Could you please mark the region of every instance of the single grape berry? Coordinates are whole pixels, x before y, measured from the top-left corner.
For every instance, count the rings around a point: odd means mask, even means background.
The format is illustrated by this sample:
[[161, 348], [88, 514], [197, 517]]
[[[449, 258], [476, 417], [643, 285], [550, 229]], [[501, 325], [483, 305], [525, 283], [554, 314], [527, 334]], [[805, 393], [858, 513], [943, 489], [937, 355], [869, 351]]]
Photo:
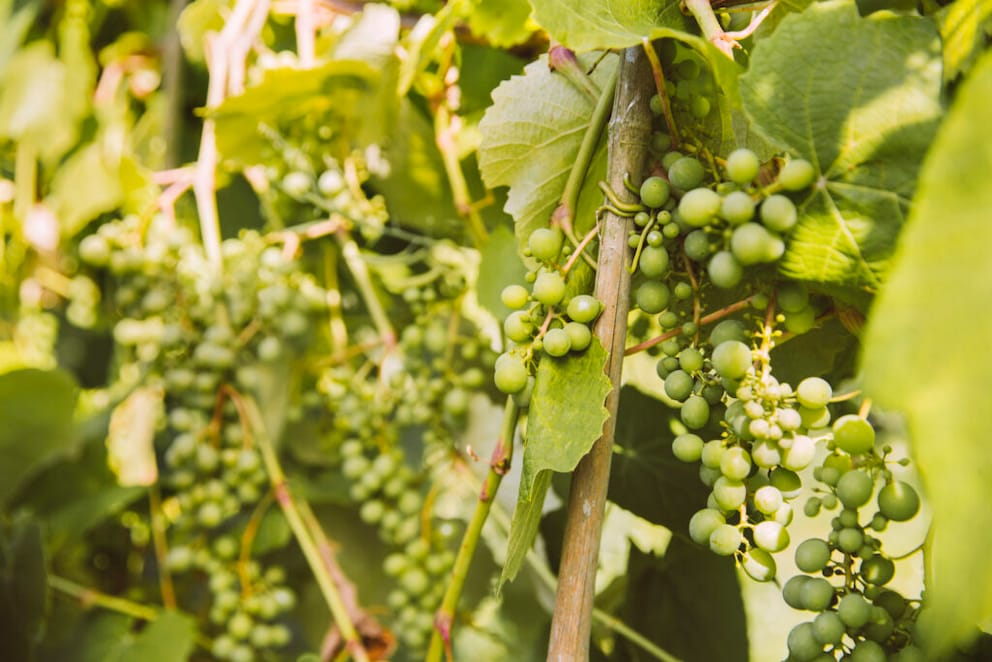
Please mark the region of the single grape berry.
[[527, 303], [529, 299], [529, 293], [526, 288], [518, 284], [514, 284], [506, 287], [501, 291], [501, 300], [504, 305], [511, 309], [515, 310], [523, 308]]
[[832, 388], [828, 382], [818, 377], [809, 377], [802, 380], [798, 385], [796, 391], [796, 397], [800, 405], [812, 409], [818, 409], [826, 406], [829, 402], [832, 396]]
[[728, 556], [737, 551], [741, 544], [742, 540], [742, 536], [739, 529], [733, 525], [727, 524], [721, 524], [714, 529], [709, 538], [709, 545], [711, 550], [715, 553], [722, 556]]
[[810, 162], [803, 159], [790, 159], [783, 167], [778, 176], [778, 180], [782, 187], [788, 191], [798, 191], [808, 187], [813, 183], [816, 175], [814, 167]]
[[740, 283], [743, 276], [743, 269], [741, 264], [730, 251], [719, 251], [711, 257], [707, 267], [707, 271], [711, 281], [718, 287], [725, 289], [733, 288]]
[[533, 326], [527, 313], [523, 311], [516, 311], [508, 315], [503, 325], [504, 332], [509, 340], [518, 343], [523, 343], [529, 341], [533, 330]]
[[541, 303], [548, 306], [554, 306], [561, 302], [565, 293], [565, 283], [563, 278], [559, 273], [552, 271], [542, 271], [537, 276], [532, 289], [532, 293], [535, 299]]
[[751, 182], [758, 174], [760, 167], [760, 162], [756, 154], [751, 150], [744, 148], [740, 148], [730, 153], [726, 159], [725, 170], [728, 178], [732, 181], [738, 184], [746, 184]]
[[688, 191], [695, 188], [702, 182], [705, 175], [705, 171], [703, 166], [700, 161], [692, 157], [683, 156], [671, 164], [668, 169], [668, 177], [672, 186], [683, 191]]
[[776, 292], [776, 301], [778, 305], [784, 312], [793, 313], [801, 311], [809, 307], [809, 293], [805, 285], [791, 281], [780, 284]]
[[752, 463], [749, 453], [743, 448], [736, 446], [727, 449], [722, 455], [720, 461], [720, 469], [724, 476], [731, 480], [742, 481], [749, 475], [752, 467]]
[[813, 633], [818, 642], [824, 645], [836, 645], [840, 643], [846, 631], [846, 626], [836, 613], [832, 611], [827, 611], [817, 615], [813, 622]]
[[799, 662], [808, 662], [819, 656], [823, 651], [823, 644], [816, 639], [812, 622], [805, 622], [795, 626], [789, 633], [787, 639], [787, 646], [791, 658]]
[[836, 496], [846, 508], [856, 509], [867, 503], [871, 496], [874, 483], [867, 471], [859, 469], [848, 472], [841, 476], [836, 486]]
[[774, 194], [765, 199], [761, 205], [759, 214], [763, 224], [770, 230], [782, 233], [788, 232], [796, 223], [798, 218], [797, 210], [793, 202], [788, 198], [778, 194]]
[[592, 335], [590, 328], [585, 324], [577, 322], [569, 322], [563, 327], [570, 340], [571, 349], [577, 352], [581, 352], [588, 348], [591, 343]]
[[687, 192], [679, 202], [678, 211], [684, 221], [689, 225], [695, 227], [702, 227], [712, 222], [721, 209], [721, 198], [717, 193], [707, 188], [695, 188]]
[[919, 496], [914, 488], [906, 482], [900, 481], [891, 481], [879, 491], [877, 499], [880, 513], [888, 519], [894, 521], [906, 521], [914, 517], [919, 510], [920, 502]]
[[785, 527], [780, 523], [769, 519], [758, 524], [754, 527], [753, 532], [755, 543], [759, 548], [771, 552], [778, 552], [786, 548], [789, 543], [789, 535]]
[[571, 349], [571, 342], [570, 337], [564, 329], [559, 328], [549, 329], [545, 334], [543, 340], [543, 348], [546, 353], [553, 357], [560, 357], [566, 355]]
[[558, 256], [561, 250], [563, 243], [563, 234], [561, 230], [557, 228], [538, 228], [532, 232], [528, 238], [528, 247], [533, 257], [544, 262], [550, 262], [555, 260]]
[[637, 306], [645, 312], [650, 314], [659, 313], [667, 307], [670, 299], [670, 291], [667, 285], [659, 281], [648, 281], [637, 287], [636, 300]]
[[601, 312], [602, 305], [594, 296], [584, 294], [573, 297], [568, 304], [566, 312], [571, 320], [584, 324], [588, 324], [595, 320]]
[[743, 557], [740, 564], [751, 579], [760, 582], [770, 581], [775, 578], [777, 570], [777, 565], [774, 559], [769, 553], [762, 549], [758, 548], [750, 548]]
[[669, 373], [664, 382], [665, 393], [672, 399], [679, 402], [684, 401], [692, 392], [694, 384], [693, 378], [685, 371], [678, 369]]
[[813, 573], [818, 572], [825, 568], [830, 559], [831, 554], [830, 549], [826, 541], [816, 538], [811, 538], [804, 541], [796, 548], [795, 557], [796, 566], [804, 572]]
[[750, 195], [742, 191], [733, 191], [724, 196], [721, 203], [720, 212], [720, 216], [732, 225], [739, 225], [748, 222], [753, 218], [755, 211], [755, 204]]
[[663, 178], [658, 176], [647, 177], [640, 187], [640, 198], [642, 203], [649, 208], [656, 209], [664, 206], [670, 197], [670, 189], [669, 182]]
[[743, 265], [749, 265], [773, 261], [779, 257], [776, 239], [771, 233], [758, 223], [747, 222], [735, 228], [731, 237], [731, 251], [736, 259]]
[[640, 272], [645, 276], [649, 278], [657, 278], [662, 276], [668, 269], [670, 262], [668, 251], [662, 246], [655, 247], [650, 245], [643, 249], [639, 258], [638, 264]]
[[876, 554], [862, 561], [859, 571], [859, 573], [863, 580], [869, 584], [881, 586], [889, 582], [894, 577], [895, 569], [894, 563], [889, 559], [883, 556]]
[[[705, 230], [701, 229], [697, 229], [689, 233], [685, 238], [683, 245], [683, 249], [687, 257], [696, 262], [702, 262], [710, 255], [711, 251], [710, 240]], [[690, 288], [689, 292], [691, 296], [691, 287], [688, 283], [679, 283]]]
[[680, 417], [687, 427], [691, 429], [699, 429], [705, 426], [709, 418], [710, 410], [709, 404], [703, 397], [694, 395], [687, 398], [680, 411]]
[[800, 592], [800, 598], [804, 609], [811, 611], [819, 612], [828, 608], [833, 599], [834, 593], [834, 587], [825, 579], [818, 577], [814, 577], [804, 584]]
[[732, 340], [716, 345], [711, 359], [714, 369], [724, 378], [734, 380], [740, 379], [746, 375], [752, 366], [752, 355], [750, 347], [740, 341]]
[[681, 461], [691, 463], [699, 461], [704, 444], [703, 440], [697, 435], [691, 433], [687, 433], [678, 436], [674, 439], [672, 448], [674, 456]]
[[868, 452], [874, 447], [875, 437], [875, 431], [867, 420], [853, 414], [849, 414], [836, 419], [832, 427], [834, 438], [834, 442], [839, 449], [851, 454], [858, 454]]
[[696, 512], [691, 518], [689, 524], [689, 534], [692, 540], [698, 544], [703, 545], [709, 544], [709, 540], [711, 535], [716, 528], [725, 524], [725, 519], [719, 511], [707, 508]]
[[522, 391], [527, 384], [529, 374], [522, 359], [512, 354], [504, 353], [497, 358], [494, 368], [494, 378], [496, 386], [502, 393], [513, 394]]

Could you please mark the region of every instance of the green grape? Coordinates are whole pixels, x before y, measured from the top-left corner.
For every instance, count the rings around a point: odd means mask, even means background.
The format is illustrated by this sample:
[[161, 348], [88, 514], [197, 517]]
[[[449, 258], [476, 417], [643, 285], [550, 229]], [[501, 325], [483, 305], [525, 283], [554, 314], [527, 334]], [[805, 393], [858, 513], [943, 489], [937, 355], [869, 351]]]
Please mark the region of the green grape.
[[448, 415], [456, 417], [464, 416], [468, 410], [469, 402], [469, 395], [463, 388], [451, 388], [444, 396], [442, 405], [444, 410]]
[[532, 293], [535, 299], [546, 306], [554, 306], [561, 302], [565, 294], [565, 282], [563, 278], [559, 273], [552, 271], [543, 271], [538, 274], [533, 286]]
[[590, 328], [585, 324], [577, 322], [567, 322], [563, 328], [569, 339], [571, 349], [577, 352], [581, 352], [587, 349], [591, 343], [592, 339], [592, 334]]
[[676, 71], [678, 76], [684, 80], [692, 80], [698, 78], [702, 70], [699, 62], [695, 59], [690, 57], [677, 64]]
[[812, 578], [805, 575], [796, 575], [785, 582], [782, 591], [784, 601], [791, 607], [795, 609], [804, 609], [802, 599], [802, 589]]
[[701, 460], [704, 466], [719, 470], [721, 465], [722, 456], [727, 451], [722, 439], [715, 439], [705, 443], [701, 452]]
[[724, 476], [731, 480], [738, 481], [744, 480], [749, 474], [752, 468], [752, 464], [750, 456], [746, 450], [740, 447], [730, 447], [721, 455], [720, 462], [720, 469]]
[[920, 499], [915, 489], [907, 483], [902, 481], [891, 481], [879, 491], [877, 501], [881, 514], [889, 520], [900, 522], [912, 519], [919, 511]]
[[690, 101], [690, 111], [695, 118], [703, 119], [710, 113], [712, 105], [709, 98], [702, 96], [693, 96]]
[[673, 187], [684, 191], [688, 191], [695, 188], [702, 182], [705, 175], [704, 167], [700, 161], [692, 157], [685, 156], [674, 161], [668, 168], [668, 175], [669, 181]]
[[361, 520], [368, 524], [377, 524], [381, 519], [385, 512], [385, 506], [381, 500], [369, 500], [363, 504], [359, 512]]
[[755, 204], [750, 195], [742, 191], [733, 191], [724, 196], [721, 202], [720, 212], [720, 216], [732, 225], [740, 225], [748, 222], [753, 218], [755, 211]]
[[704, 443], [702, 439], [697, 435], [691, 433], [688, 433], [677, 436], [673, 441], [672, 450], [674, 456], [682, 462], [691, 463], [696, 462], [700, 460]]
[[725, 170], [728, 178], [732, 181], [738, 184], [747, 184], [754, 180], [758, 175], [760, 167], [760, 162], [756, 154], [751, 150], [744, 148], [739, 148], [728, 155], [725, 165]]
[[803, 586], [800, 593], [800, 598], [804, 609], [817, 612], [823, 611], [829, 607], [833, 599], [834, 593], [834, 587], [825, 579], [817, 577], [809, 579]]
[[669, 182], [661, 177], [653, 176], [647, 178], [642, 184], [640, 188], [640, 198], [642, 203], [649, 208], [655, 209], [663, 207], [669, 199], [670, 195], [670, 189]]
[[851, 653], [846, 659], [852, 662], [886, 662], [887, 657], [884, 649], [880, 644], [875, 641], [869, 640], [861, 640], [856, 645]]
[[926, 662], [927, 658], [923, 650], [912, 644], [908, 644], [899, 651], [889, 656], [889, 662]]
[[766, 515], [769, 515], [777, 511], [783, 504], [783, 498], [781, 492], [776, 488], [770, 485], [764, 485], [755, 491], [753, 499], [755, 507], [758, 511]]
[[817, 409], [809, 409], [800, 405], [799, 412], [802, 426], [808, 429], [818, 429], [826, 427], [830, 421], [830, 411], [825, 407]]
[[795, 313], [803, 310], [809, 307], [809, 293], [804, 284], [793, 282], [787, 282], [780, 285], [776, 292], [776, 301], [781, 310], [788, 313]]
[[791, 191], [798, 191], [807, 188], [814, 182], [816, 175], [813, 165], [809, 162], [803, 159], [790, 159], [783, 167], [778, 176], [778, 180], [784, 190]]
[[728, 556], [737, 551], [743, 541], [742, 536], [738, 528], [729, 524], [721, 524], [714, 529], [709, 538], [709, 548], [715, 553], [722, 556]]
[[526, 288], [518, 284], [514, 284], [506, 287], [501, 291], [501, 300], [504, 305], [513, 310], [521, 309], [525, 306], [529, 300], [529, 293]]
[[813, 633], [818, 642], [824, 645], [836, 645], [840, 643], [846, 631], [845, 625], [836, 612], [830, 611], [826, 611], [817, 615], [813, 622]]
[[796, 549], [795, 556], [795, 561], [798, 568], [804, 572], [814, 573], [823, 570], [827, 565], [831, 556], [831, 552], [829, 546], [825, 541], [815, 538], [810, 538], [801, 543]]
[[794, 313], [785, 313], [785, 328], [791, 333], [798, 335], [805, 333], [812, 329], [816, 323], [816, 312], [811, 306], [801, 311]]
[[293, 198], [300, 198], [311, 190], [314, 185], [310, 176], [303, 172], [295, 171], [286, 174], [281, 181], [281, 185], [284, 191]]
[[702, 227], [712, 222], [721, 209], [721, 199], [717, 193], [707, 188], [694, 188], [686, 193], [681, 199], [678, 206], [679, 214], [688, 225], [695, 227]]
[[887, 611], [893, 620], [897, 620], [901, 619], [905, 612], [907, 607], [907, 601], [897, 592], [890, 590], [884, 590], [872, 600], [873, 604], [878, 607], [881, 607]]
[[778, 445], [774, 441], [766, 440], [761, 440], [752, 447], [752, 461], [759, 467], [765, 469], [774, 467], [781, 463], [781, 454]]
[[[652, 230], [647, 233], [646, 241], [649, 247], [655, 248], [659, 248], [663, 246], [665, 235], [661, 232], [657, 230]], [[663, 221], [660, 220], [661, 216], [659, 214], [659, 223]]]
[[850, 414], [841, 417], [835, 421], [832, 427], [834, 442], [839, 449], [851, 454], [858, 454], [868, 452], [874, 447], [875, 437], [875, 432], [871, 425], [864, 419], [856, 415]]
[[594, 297], [590, 295], [582, 294], [571, 298], [567, 307], [567, 313], [569, 318], [576, 322], [584, 324], [589, 324], [597, 318], [602, 309], [602, 304]]
[[557, 328], [555, 329], [549, 329], [545, 334], [543, 340], [543, 350], [549, 355], [553, 357], [560, 357], [566, 355], [571, 349], [571, 344], [570, 337], [564, 329]]
[[[655, 152], [662, 153], [668, 151], [671, 147], [672, 142], [669, 134], [661, 132], [654, 132], [652, 136], [652, 148]], [[653, 113], [655, 109], [654, 99], [657, 99], [658, 107], [662, 104], [659, 96], [655, 94], [652, 98], [651, 108]], [[661, 114], [662, 109], [659, 108], [659, 111], [655, 114]]]
[[759, 548], [769, 552], [777, 552], [781, 551], [787, 547], [789, 543], [789, 534], [785, 528], [781, 523], [771, 520], [767, 520], [757, 524], [754, 528], [753, 532], [755, 543]]
[[857, 528], [842, 528], [837, 534], [837, 545], [840, 550], [846, 553], [855, 553], [861, 548], [864, 543], [864, 536], [861, 530]]
[[777, 468], [770, 472], [769, 477], [770, 484], [780, 490], [786, 499], [791, 499], [798, 495], [802, 485], [800, 477], [794, 472], [787, 469]]
[[762, 203], [759, 212], [762, 223], [770, 230], [786, 234], [796, 224], [798, 217], [797, 210], [793, 202], [785, 196], [774, 194], [765, 199]]
[[563, 234], [561, 230], [557, 228], [538, 228], [532, 232], [528, 238], [528, 249], [533, 257], [543, 262], [551, 262], [556, 260], [561, 251], [563, 243]]
[[670, 290], [666, 284], [658, 281], [648, 281], [638, 286], [636, 294], [636, 302], [638, 307], [645, 312], [649, 314], [659, 313], [667, 307], [670, 299]]
[[496, 387], [503, 393], [512, 394], [522, 391], [527, 384], [529, 374], [522, 359], [512, 354], [504, 353], [498, 358], [494, 367], [494, 378]]
[[743, 378], [752, 367], [752, 353], [750, 347], [742, 342], [734, 340], [730, 340], [721, 343], [715, 347], [711, 359], [714, 368], [723, 378], [734, 380]]
[[699, 429], [705, 426], [709, 418], [710, 411], [709, 404], [705, 399], [700, 396], [693, 395], [687, 398], [680, 411], [680, 416], [683, 423], [690, 429]]
[[869, 622], [872, 614], [872, 606], [864, 598], [860, 593], [848, 593], [841, 598], [837, 606], [837, 614], [847, 627], [854, 629], [859, 629]]
[[[662, 100], [659, 94], [653, 94], [649, 100], [649, 107], [652, 113], [657, 116], [663, 114], [664, 109]], [[658, 151], [664, 151], [668, 149], [668, 147], [666, 147]], [[656, 131], [655, 136], [659, 135]], [[666, 135], [665, 133], [660, 135]], [[670, 139], [669, 141], [669, 147], [670, 145]]]
[[426, 573], [418, 567], [411, 567], [399, 577], [399, 585], [409, 593], [415, 595], [424, 593], [430, 585], [430, 579]]
[[775, 248], [775, 238], [762, 226], [756, 223], [748, 222], [735, 228], [731, 237], [730, 248], [735, 258], [743, 265], [749, 265], [772, 261]]
[[836, 496], [846, 508], [856, 509], [867, 503], [871, 496], [874, 484], [872, 478], [865, 470], [858, 470], [850, 471], [841, 476], [836, 486]]
[[692, 377], [686, 372], [680, 369], [672, 371], [665, 379], [664, 384], [665, 393], [673, 400], [680, 402], [684, 401], [692, 392], [694, 381]]
[[639, 258], [638, 267], [641, 273], [648, 278], [659, 278], [667, 271], [670, 264], [669, 252], [662, 246], [657, 247], [649, 246], [643, 249]]
[[863, 627], [862, 632], [865, 637], [876, 642], [884, 642], [890, 637], [894, 630], [894, 623], [892, 618], [888, 611], [882, 607], [874, 606], [872, 609], [872, 616], [868, 623]]
[[743, 276], [743, 270], [741, 264], [730, 251], [719, 251], [712, 256], [708, 264], [707, 271], [711, 281], [719, 288], [727, 289], [732, 288], [739, 284]]
[[683, 153], [676, 151], [670, 151], [665, 154], [662, 159], [661, 166], [667, 170], [665, 171], [669, 170], [674, 163], [684, 157]]
[[720, 526], [725, 524], [725, 518], [719, 511], [707, 508], [696, 512], [691, 518], [688, 527], [690, 538], [699, 545], [708, 545], [712, 533]]
[[732, 340], [742, 342], [748, 340], [748, 334], [744, 326], [739, 320], [728, 319], [720, 322], [712, 329], [709, 340], [713, 346], [717, 346], [727, 341]]
[[681, 368], [687, 372], [691, 373], [702, 369], [704, 362], [703, 354], [695, 347], [686, 347], [680, 351], [677, 357]]
[[[696, 262], [701, 262], [709, 256], [711, 251], [710, 239], [705, 230], [699, 229], [693, 231], [686, 235], [683, 244], [683, 249], [687, 257]], [[691, 288], [688, 284], [680, 283], [680, 285], [685, 285], [690, 288], [689, 292], [691, 296]]]
[[738, 509], [744, 502], [747, 495], [747, 488], [742, 481], [728, 479], [726, 476], [720, 476], [714, 483], [712, 492], [715, 502], [723, 511], [733, 511]]
[[789, 633], [787, 639], [787, 645], [791, 660], [798, 662], [809, 662], [820, 655], [823, 651], [823, 646], [816, 638], [814, 632], [813, 624], [809, 622], [805, 622], [795, 626]]
[[777, 570], [777, 566], [775, 560], [769, 553], [762, 549], [756, 548], [751, 548], [744, 554], [741, 562], [741, 566], [752, 579], [759, 582], [764, 582], [774, 580]]
[[[685, 300], [690, 298], [693, 292], [692, 287], [688, 282], [679, 282], [674, 285], [673, 292], [677, 300]], [[686, 322], [683, 326], [683, 334], [690, 336], [694, 335], [697, 330], [693, 322]], [[692, 328], [692, 331], [686, 331], [687, 328]]]
[[523, 343], [530, 340], [534, 329], [527, 312], [523, 311], [513, 311], [504, 321], [503, 328], [506, 336], [515, 343]]
[[812, 409], [819, 409], [825, 407], [829, 402], [832, 397], [832, 388], [828, 382], [818, 377], [809, 377], [802, 380], [798, 385], [796, 391], [796, 397], [800, 405]]

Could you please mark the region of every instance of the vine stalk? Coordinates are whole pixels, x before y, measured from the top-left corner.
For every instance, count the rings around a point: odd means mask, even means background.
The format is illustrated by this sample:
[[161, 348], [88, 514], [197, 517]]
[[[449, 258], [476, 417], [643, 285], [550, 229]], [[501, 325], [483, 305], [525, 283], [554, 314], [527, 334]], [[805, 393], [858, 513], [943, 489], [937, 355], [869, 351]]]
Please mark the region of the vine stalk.
[[[594, 333], [608, 352], [606, 371], [614, 386], [604, 402], [609, 414], [601, 436], [575, 469], [568, 504], [556, 602], [551, 628], [548, 660], [584, 662], [588, 659], [596, 571], [619, 401], [619, 388], [627, 326], [630, 286], [628, 237], [633, 222], [608, 210], [604, 218], [594, 295], [605, 304]], [[612, 189], [625, 200], [633, 201], [634, 196], [623, 183], [626, 176], [640, 182], [651, 133], [649, 98], [653, 86], [650, 67], [643, 49], [639, 46], [624, 50], [619, 65], [617, 86], [609, 128], [607, 177]]]

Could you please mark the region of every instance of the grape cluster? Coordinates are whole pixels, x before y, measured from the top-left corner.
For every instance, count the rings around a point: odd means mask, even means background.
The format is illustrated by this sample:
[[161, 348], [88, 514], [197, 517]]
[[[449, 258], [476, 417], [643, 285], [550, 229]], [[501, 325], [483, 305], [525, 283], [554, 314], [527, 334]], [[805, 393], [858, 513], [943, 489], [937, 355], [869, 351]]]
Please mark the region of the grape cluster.
[[222, 243], [223, 268], [215, 269], [187, 230], [170, 226], [163, 218], [154, 219], [145, 229], [135, 218], [104, 224], [80, 243], [80, 256], [88, 266], [107, 270], [117, 286], [112, 301], [120, 318], [112, 331], [121, 353], [122, 375], [160, 385], [164, 393], [166, 427], [160, 437], [162, 483], [171, 490], [166, 509], [173, 519], [168, 566], [176, 573], [208, 576], [210, 625], [217, 631], [212, 653], [219, 659], [246, 661], [289, 643], [289, 630], [277, 620], [295, 605], [295, 595], [285, 584], [284, 572], [278, 567], [263, 568], [238, 543], [237, 532], [268, 491], [268, 475], [233, 398], [237, 392], [252, 392], [262, 385], [265, 366], [292, 359], [312, 337], [318, 316], [326, 307], [326, 292], [279, 249], [252, 232]]
[[[707, 118], [713, 110], [717, 87], [710, 70], [701, 57], [693, 50], [674, 40], [668, 39], [660, 41], [659, 56], [666, 75], [665, 87], [667, 96], [680, 118], [701, 120]], [[656, 114], [662, 114], [661, 99], [656, 94], [651, 100], [651, 109]], [[662, 144], [661, 149], [668, 148]]]
[[602, 303], [591, 295], [583, 294], [567, 297], [566, 276], [557, 264], [564, 245], [563, 232], [557, 228], [537, 228], [528, 238], [526, 253], [537, 260], [541, 266], [528, 273], [527, 279], [531, 286], [530, 291], [522, 285], [508, 285], [501, 293], [501, 301], [512, 311], [503, 322], [504, 335], [515, 345], [496, 359], [494, 377], [497, 388], [506, 394], [521, 394], [532, 380], [530, 367], [540, 354], [555, 358], [563, 357], [572, 352], [584, 352], [592, 342], [591, 325], [602, 311]]

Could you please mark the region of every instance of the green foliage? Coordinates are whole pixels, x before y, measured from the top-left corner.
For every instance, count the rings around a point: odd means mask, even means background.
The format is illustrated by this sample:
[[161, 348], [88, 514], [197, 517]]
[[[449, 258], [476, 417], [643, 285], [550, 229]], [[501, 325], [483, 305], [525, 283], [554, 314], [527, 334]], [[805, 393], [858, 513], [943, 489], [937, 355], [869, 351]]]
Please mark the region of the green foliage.
[[[985, 435], [979, 418], [945, 416], [949, 409], [981, 411], [985, 376], [984, 363], [975, 359], [984, 353], [983, 344], [992, 332], [988, 315], [975, 313], [975, 304], [992, 297], [992, 266], [983, 256], [983, 248], [990, 242], [987, 214], [992, 197], [986, 174], [992, 171], [992, 133], [987, 123], [974, 121], [992, 102], [992, 56], [984, 55], [964, 84], [925, 162], [912, 215], [900, 241], [894, 269], [873, 310], [862, 355], [866, 391], [886, 406], [897, 407], [905, 413], [937, 524], [928, 545], [931, 573], [927, 589], [929, 618], [925, 621], [928, 643], [935, 655], [971, 635], [973, 624], [992, 616], [991, 594], [968, 587], [992, 583], [992, 576], [981, 551], [989, 541], [990, 513], [982, 504], [989, 496], [989, 456], [985, 449]], [[954, 292], [954, 296], [932, 296], [924, 310], [919, 305], [920, 292]]]
[[46, 558], [42, 544], [41, 528], [37, 522], [20, 520], [9, 524], [0, 522], [0, 634], [4, 641], [5, 654], [14, 659], [27, 661], [35, 659], [35, 649], [43, 633], [47, 609]]
[[[819, 179], [812, 191], [800, 198], [800, 221], [783, 259], [780, 271], [791, 278], [856, 287], [878, 288], [887, 269], [894, 242], [907, 213], [919, 162], [930, 143], [941, 112], [939, 43], [931, 20], [882, 13], [860, 18], [852, 1], [837, 0], [815, 4], [803, 13], [787, 17], [769, 38], [757, 43], [749, 69], [740, 79], [744, 109], [756, 127], [780, 148], [811, 161]], [[857, 81], [852, 86], [851, 73], [857, 72]]]
[[935, 16], [943, 43], [943, 78], [946, 83], [971, 69], [983, 51], [987, 41], [992, 34], [992, 4], [978, 0], [958, 0], [941, 9]]

